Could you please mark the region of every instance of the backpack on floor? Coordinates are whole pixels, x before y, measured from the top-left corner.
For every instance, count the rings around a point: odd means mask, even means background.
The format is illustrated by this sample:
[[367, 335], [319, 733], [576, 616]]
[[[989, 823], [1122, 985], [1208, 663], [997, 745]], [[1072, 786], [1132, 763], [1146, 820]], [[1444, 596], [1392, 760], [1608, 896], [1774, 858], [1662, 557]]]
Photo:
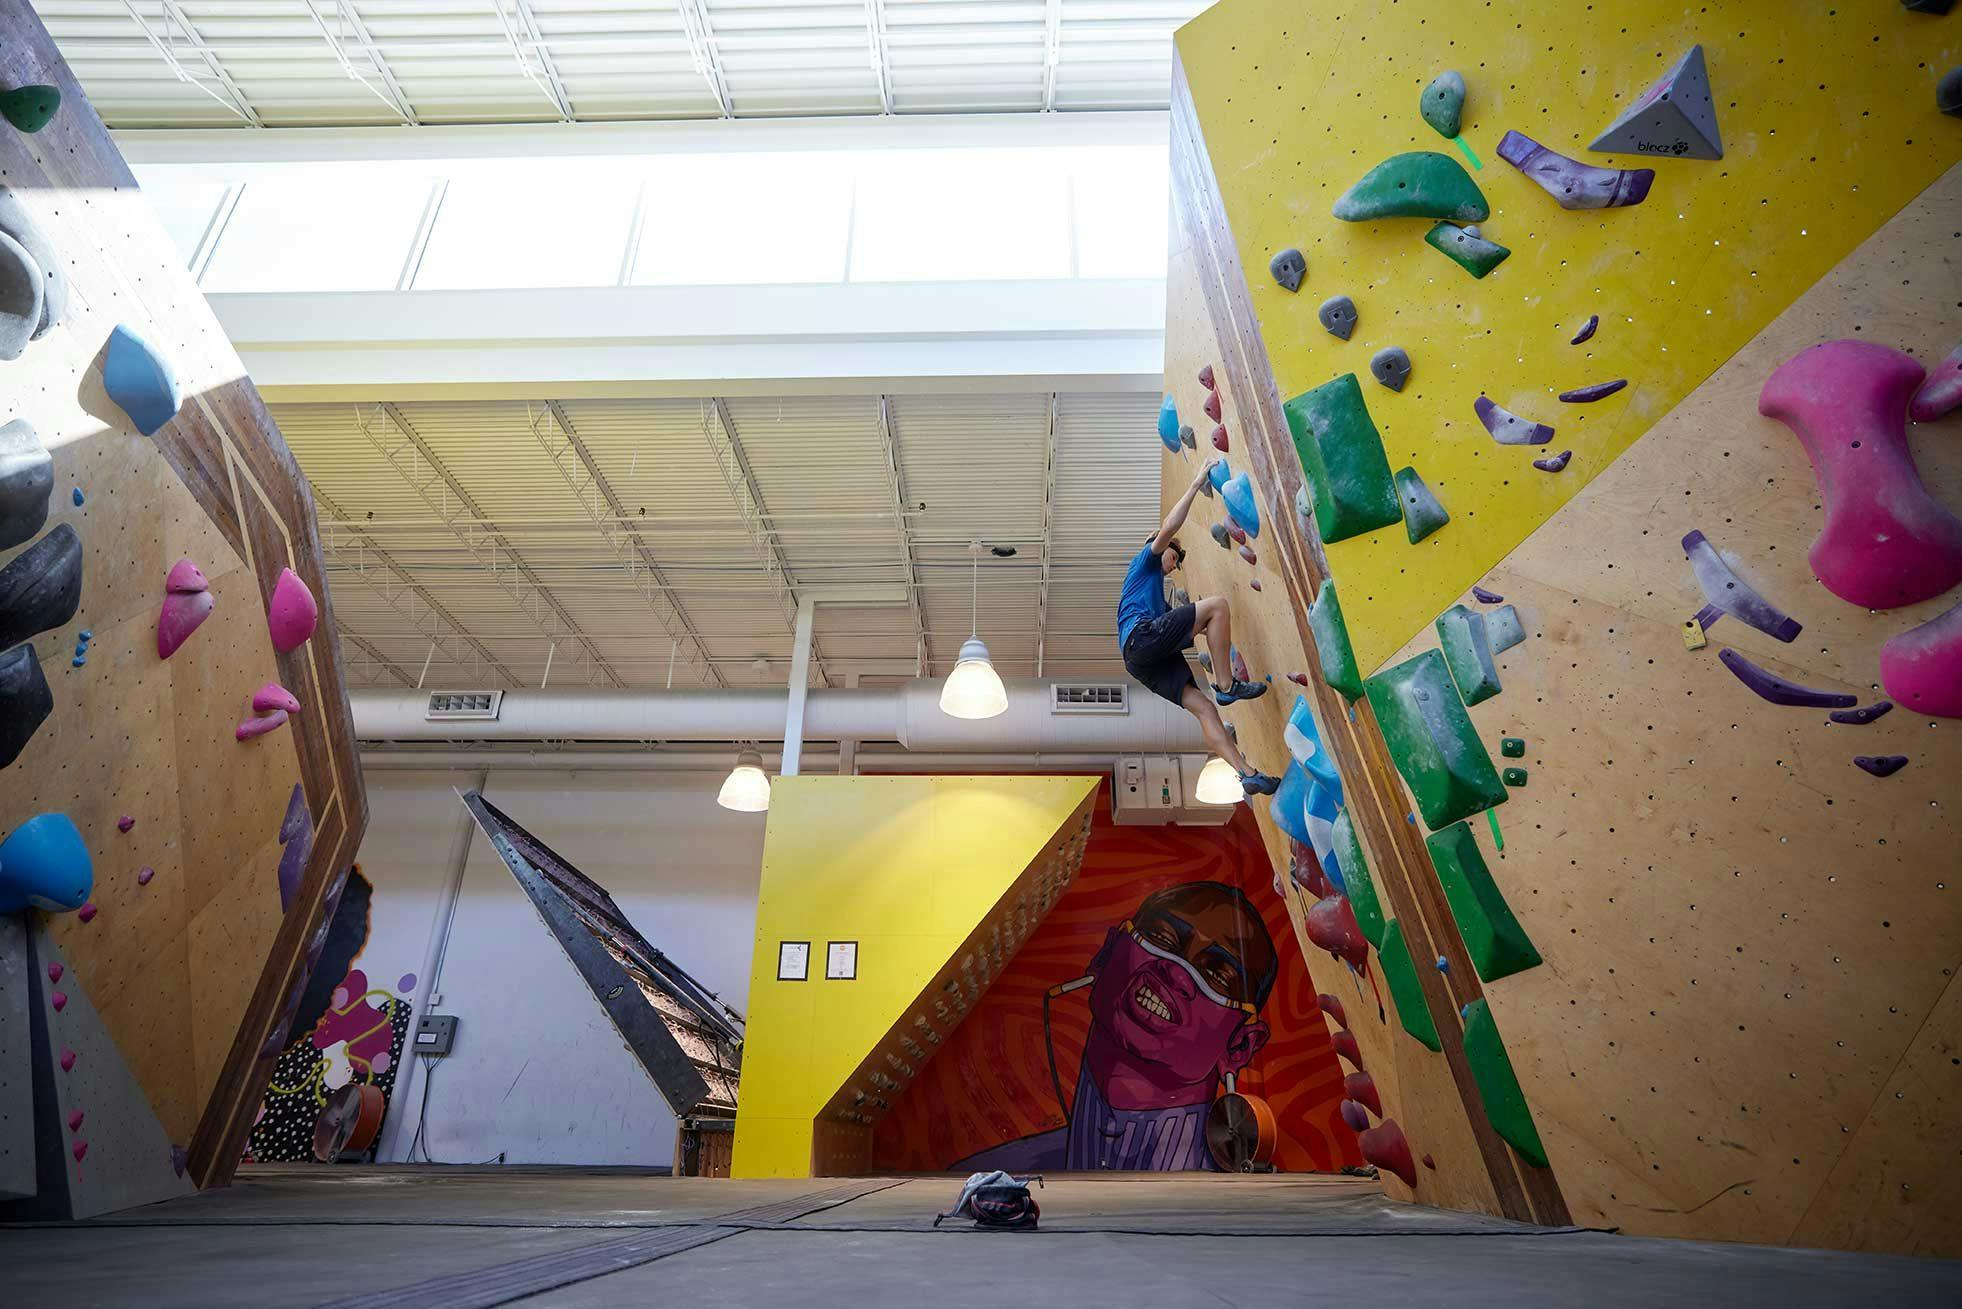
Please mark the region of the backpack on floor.
[[1012, 1230], [1035, 1229], [1039, 1218], [1039, 1207], [1029, 1191], [1028, 1182], [1042, 1183], [1040, 1175], [1019, 1177], [998, 1170], [993, 1172], [972, 1174], [966, 1181], [955, 1206], [948, 1213], [936, 1215], [934, 1227], [946, 1218], [969, 1217], [978, 1228]]

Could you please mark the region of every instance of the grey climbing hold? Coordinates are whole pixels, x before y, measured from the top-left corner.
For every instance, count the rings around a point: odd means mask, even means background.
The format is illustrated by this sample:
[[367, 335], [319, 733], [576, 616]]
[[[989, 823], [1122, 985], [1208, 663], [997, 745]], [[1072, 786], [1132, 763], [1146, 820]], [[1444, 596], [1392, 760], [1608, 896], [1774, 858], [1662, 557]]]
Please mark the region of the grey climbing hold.
[[1196, 435], [1192, 426], [1188, 425], [1181, 425], [1179, 429], [1179, 439], [1182, 446], [1187, 449], [1196, 449]]
[[1407, 466], [1393, 474], [1409, 542], [1415, 545], [1449, 522], [1449, 515], [1432, 491], [1412, 466]]
[[39, 324], [32, 335], [37, 340], [65, 318], [68, 299], [67, 278], [53, 247], [43, 235], [15, 193], [5, 186], [0, 186], [0, 232], [10, 237], [27, 251], [41, 271], [43, 283], [43, 301]]
[[0, 550], [10, 549], [37, 536], [46, 523], [52, 491], [52, 458], [31, 425], [17, 419], [0, 426]]
[[1448, 139], [1459, 136], [1462, 123], [1462, 112], [1466, 94], [1466, 84], [1462, 75], [1453, 69], [1439, 74], [1425, 89], [1420, 100], [1420, 112], [1425, 121], [1442, 136]]
[[4, 649], [37, 634], [68, 623], [78, 610], [83, 578], [83, 550], [74, 528], [64, 522], [0, 568], [0, 649]]
[[1565, 450], [1556, 455], [1536, 459], [1532, 461], [1533, 466], [1538, 470], [1549, 473], [1557, 473], [1564, 470], [1572, 456], [1572, 450]]
[[1936, 103], [1939, 110], [1946, 115], [1962, 117], [1962, 66], [1957, 66], [1946, 73], [1937, 85], [1936, 92]]
[[1278, 284], [1291, 293], [1298, 291], [1305, 277], [1307, 269], [1305, 257], [1297, 248], [1287, 248], [1274, 255], [1270, 262], [1270, 273]]
[[118, 324], [111, 333], [102, 367], [103, 384], [110, 398], [121, 407], [144, 436], [152, 435], [173, 418], [181, 404], [181, 391], [173, 369], [140, 334], [126, 324]]
[[1211, 525], [1210, 534], [1212, 538], [1220, 548], [1229, 550], [1234, 548], [1224, 523], [1217, 522]]
[[13, 238], [0, 231], [0, 360], [15, 360], [23, 353], [39, 327], [44, 305], [44, 279], [32, 256]]
[[1401, 391], [1411, 372], [1411, 362], [1407, 353], [1402, 347], [1393, 345], [1382, 348], [1373, 355], [1370, 362], [1370, 371], [1379, 383], [1394, 391]]
[[1487, 636], [1494, 654], [1502, 653], [1524, 640], [1525, 636], [1523, 625], [1513, 605], [1507, 604], [1485, 614]]
[[1516, 445], [1535, 445], [1548, 443], [1554, 435], [1554, 428], [1519, 417], [1482, 395], [1475, 402], [1475, 412], [1490, 434], [1501, 444]]
[[1723, 149], [1702, 46], [1695, 45], [1596, 138], [1590, 148], [1598, 152], [1619, 152], [1712, 160], [1723, 158]]
[[1358, 310], [1348, 295], [1336, 295], [1324, 301], [1318, 311], [1318, 319], [1327, 331], [1344, 340], [1350, 339], [1358, 322]]
[[11, 765], [53, 710], [53, 699], [32, 643], [25, 643], [0, 653], [0, 770]]

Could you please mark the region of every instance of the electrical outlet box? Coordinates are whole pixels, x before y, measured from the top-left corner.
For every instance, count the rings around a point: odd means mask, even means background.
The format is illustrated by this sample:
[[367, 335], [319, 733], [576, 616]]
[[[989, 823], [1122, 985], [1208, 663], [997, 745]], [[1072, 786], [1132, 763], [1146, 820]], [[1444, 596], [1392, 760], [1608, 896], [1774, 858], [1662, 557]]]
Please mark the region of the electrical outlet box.
[[444, 1056], [452, 1052], [458, 1021], [457, 1016], [445, 1014], [425, 1014], [419, 1017], [414, 1040], [414, 1052], [419, 1055], [434, 1056]]

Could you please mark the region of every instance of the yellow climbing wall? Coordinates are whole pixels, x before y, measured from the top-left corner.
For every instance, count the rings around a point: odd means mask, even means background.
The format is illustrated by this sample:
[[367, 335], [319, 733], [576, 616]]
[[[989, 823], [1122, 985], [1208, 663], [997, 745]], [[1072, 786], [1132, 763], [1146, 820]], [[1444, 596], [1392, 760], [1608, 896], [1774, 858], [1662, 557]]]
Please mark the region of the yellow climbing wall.
[[[1962, 126], [1932, 111], [1934, 81], [1962, 60], [1962, 22], [1933, 20], [1890, 5], [1794, 5], [1785, 0], [1693, 6], [1662, 0], [1487, 7], [1454, 1], [1228, 0], [1181, 28], [1176, 42], [1283, 400], [1351, 370], [1360, 377], [1394, 469], [1413, 463], [1453, 516], [1452, 526], [1413, 548], [1398, 525], [1327, 547], [1364, 673], [1372, 670], [1560, 507], [1787, 305], [1962, 155]], [[1480, 282], [1422, 243], [1428, 220], [1341, 223], [1329, 214], [1335, 198], [1386, 156], [1421, 149], [1465, 158], [1417, 115], [1421, 89], [1442, 69], [1460, 69], [1469, 84], [1462, 138], [1484, 166], [1472, 174], [1493, 208], [1482, 233], [1513, 254]], [[1693, 43], [1703, 43], [1727, 157], [1716, 162], [1607, 157], [1585, 146]], [[1587, 163], [1655, 167], [1650, 197], [1636, 208], [1568, 212], [1495, 152], [1508, 128]], [[1545, 450], [1498, 446], [1471, 409], [1477, 395], [1557, 428]], [[1391, 343], [1406, 348], [1415, 366], [1404, 392], [1394, 395], [1369, 380], [1369, 356]], [[1355, 299], [1361, 322], [1346, 343], [1320, 328], [1316, 308], [1338, 292]], [[1293, 245], [1305, 253], [1310, 271], [1298, 295], [1283, 291], [1266, 272], [1271, 253]], [[1560, 404], [1558, 392], [1621, 377], [1629, 388], [1595, 405]], [[1571, 447], [1573, 463], [1559, 476], [1534, 471], [1531, 458]], [[1587, 346], [1567, 343], [1591, 314], [1602, 324]]]

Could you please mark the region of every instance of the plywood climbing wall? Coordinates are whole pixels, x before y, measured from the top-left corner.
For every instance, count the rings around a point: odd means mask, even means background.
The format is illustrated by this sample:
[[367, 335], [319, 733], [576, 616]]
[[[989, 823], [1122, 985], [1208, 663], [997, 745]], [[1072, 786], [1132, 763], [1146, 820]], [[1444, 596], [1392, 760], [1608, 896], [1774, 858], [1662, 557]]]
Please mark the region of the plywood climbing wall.
[[[1865, 727], [1759, 699], [1716, 660], [1726, 645], [1794, 682], [1875, 701], [1880, 643], [1956, 603], [1958, 593], [1879, 613], [1831, 595], [1807, 566], [1824, 503], [1794, 435], [1756, 411], [1765, 377], [1804, 347], [1835, 338], [1882, 344], [1932, 365], [1962, 339], [1955, 214], [1962, 211], [1962, 125], [1934, 112], [1932, 83], [1962, 59], [1962, 23], [1883, 7], [1712, 6], [1708, 13], [1628, 0], [1513, 25], [1452, 3], [1317, 6], [1312, 26], [1292, 4], [1227, 0], [1181, 31], [1174, 148], [1175, 214], [1167, 383], [1201, 450], [1164, 457], [1169, 501], [1207, 453], [1198, 367], [1218, 372], [1234, 471], [1252, 476], [1263, 521], [1256, 567], [1204, 539], [1220, 503], [1202, 500], [1188, 532], [1193, 592], [1231, 595], [1242, 654], [1283, 693], [1228, 713], [1258, 762], [1277, 768], [1297, 670], [1337, 763], [1385, 913], [1404, 929], [1439, 1051], [1417, 1042], [1387, 995], [1384, 1021], [1358, 1017], [1350, 971], [1308, 945], [1317, 976], [1343, 993], [1361, 1057], [1418, 1157], [1419, 1200], [1662, 1234], [1954, 1254], [1962, 1215], [1954, 1171], [1962, 1054], [1954, 976], [1962, 930], [1953, 778], [1962, 774], [1962, 727], [1901, 708]], [[1477, 977], [1368, 700], [1351, 709], [1322, 681], [1305, 609], [1324, 577], [1334, 577], [1364, 675], [1440, 646], [1432, 620], [1482, 587], [1516, 607], [1527, 637], [1495, 661], [1501, 691], [1468, 711], [1490, 760], [1527, 775], [1470, 833], [1502, 899], [1544, 962], [1485, 982]], [[1302, 474], [1281, 404], [1345, 372], [1357, 372], [1392, 467], [1414, 464], [1452, 518], [1414, 547], [1399, 524], [1324, 546], [1292, 508]], [[1479, 281], [1422, 244], [1426, 220], [1336, 221], [1333, 199], [1388, 155], [1425, 149], [1458, 159], [1492, 205], [1481, 232], [1513, 254]], [[1694, 43], [1704, 45], [1727, 154], [1722, 160], [1605, 158], [1586, 143]], [[1508, 129], [1593, 164], [1655, 168], [1652, 194], [1636, 208], [1568, 211], [1495, 154]], [[1679, 542], [1700, 529], [1804, 629], [1784, 643], [1724, 616], [1691, 651], [1682, 626], [1705, 603]], [[1910, 432], [1923, 484], [1950, 511], [1962, 511], [1961, 415]], [[1418, 116], [1419, 93], [1448, 67], [1470, 87], [1460, 142], [1446, 142]], [[1472, 414], [1479, 394], [1558, 430], [1544, 451], [1498, 445]], [[1517, 1078], [1516, 1104], [1493, 1092], [1466, 1018], [1487, 1009]], [[1370, 355], [1391, 343], [1411, 353], [1411, 383], [1396, 394], [1369, 379]], [[1355, 299], [1361, 322], [1348, 342], [1322, 330], [1315, 309], [1338, 292]], [[1297, 296], [1268, 278], [1268, 258], [1286, 245], [1305, 251], [1310, 272]], [[1545, 1168], [1492, 1133], [1524, 1112], [1544, 1148]], [[1556, 392], [1620, 377], [1631, 385], [1596, 405], [1561, 404]], [[1910, 757], [1891, 778], [1856, 770], [1853, 754]], [[1572, 448], [1565, 472], [1538, 472], [1530, 458]], [[1601, 319], [1592, 342], [1567, 343], [1589, 315]]]
[[[66, 318], [0, 370], [0, 421], [27, 420], [53, 455], [54, 491], [47, 531], [73, 530], [83, 548], [81, 607], [71, 621], [31, 637], [55, 707], [0, 779], [0, 835], [38, 812], [65, 812], [81, 832], [94, 860], [93, 916], [50, 915], [51, 936], [155, 1115], [202, 1185], [230, 1177], [272, 1064], [258, 1056], [301, 972], [303, 952], [333, 877], [346, 869], [367, 817], [307, 487], [243, 369], [91, 108], [28, 5], [0, 4], [0, 83], [56, 85], [62, 108], [38, 135], [0, 125], [0, 183], [10, 189], [55, 250], [70, 287]], [[171, 361], [185, 396], [175, 419], [147, 437], [104, 391], [104, 344], [117, 324], [131, 324]], [[156, 630], [166, 573], [181, 556], [200, 564], [216, 602], [213, 614], [169, 661], [158, 657]], [[315, 636], [290, 654], [275, 653], [267, 632], [266, 603], [281, 569], [293, 568], [322, 602]], [[294, 784], [302, 784], [316, 834], [290, 909], [281, 903], [280, 830]], [[303, 705], [288, 727], [247, 743], [233, 738], [253, 691], [267, 681], [287, 686]], [[111, 1170], [117, 1162], [100, 1150], [83, 1166]], [[0, 566], [32, 547], [0, 553]]]

